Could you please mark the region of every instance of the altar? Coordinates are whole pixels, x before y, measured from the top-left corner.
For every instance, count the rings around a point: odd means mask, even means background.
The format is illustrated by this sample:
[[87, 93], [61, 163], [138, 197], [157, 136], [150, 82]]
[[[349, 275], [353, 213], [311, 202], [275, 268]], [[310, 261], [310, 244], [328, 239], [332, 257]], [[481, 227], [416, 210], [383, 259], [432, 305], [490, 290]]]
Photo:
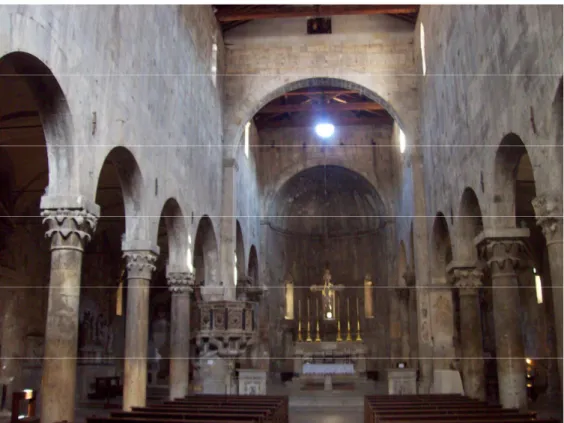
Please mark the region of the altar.
[[[312, 285], [297, 302], [297, 332], [291, 355], [293, 374], [292, 385], [298, 389], [312, 389], [322, 386], [328, 391], [332, 390], [334, 385], [339, 389], [356, 389], [359, 384], [366, 383], [367, 361], [368, 349], [361, 336], [361, 309], [358, 295], [343, 298], [345, 289], [343, 285], [333, 285], [330, 270], [326, 268], [323, 277], [323, 285]], [[293, 284], [287, 288], [287, 307], [293, 307]], [[286, 318], [294, 317], [291, 310], [287, 310]], [[305, 313], [303, 313], [301, 300], [305, 300]]]
[[353, 341], [329, 342], [295, 342], [293, 358], [295, 381], [301, 389], [310, 386], [323, 384], [325, 390], [332, 390], [335, 384], [348, 385], [353, 385], [366, 380], [366, 362], [367, 348], [363, 342]]

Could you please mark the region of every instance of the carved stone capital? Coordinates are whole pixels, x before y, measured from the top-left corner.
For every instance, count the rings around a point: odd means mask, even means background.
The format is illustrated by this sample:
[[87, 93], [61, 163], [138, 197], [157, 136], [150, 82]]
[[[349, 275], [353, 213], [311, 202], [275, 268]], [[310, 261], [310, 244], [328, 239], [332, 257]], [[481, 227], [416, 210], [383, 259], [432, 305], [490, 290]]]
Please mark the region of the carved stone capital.
[[141, 279], [150, 280], [152, 276], [152, 272], [156, 269], [155, 264], [158, 255], [151, 251], [124, 251], [123, 256], [126, 260], [126, 266], [128, 274], [128, 279]]
[[481, 256], [492, 271], [492, 276], [496, 273], [505, 273], [514, 272], [518, 269], [521, 262], [526, 256], [526, 250], [525, 245], [521, 238], [509, 238], [501, 237], [497, 238], [493, 237], [491, 238], [484, 238], [478, 245], [478, 249]]
[[66, 208], [62, 209], [46, 209], [41, 212], [43, 219], [43, 223], [48, 225], [48, 229], [45, 236], [51, 240], [51, 251], [62, 249], [71, 250], [83, 251], [86, 244], [90, 239], [95, 230], [97, 222], [97, 217], [93, 214], [82, 208]]
[[459, 289], [459, 295], [477, 295], [479, 289], [482, 285], [483, 272], [479, 269], [475, 267], [456, 267], [451, 269], [450, 270], [450, 279], [454, 287]]
[[189, 272], [176, 272], [167, 274], [167, 279], [169, 291], [174, 294], [185, 294], [189, 293], [193, 291], [194, 281], [194, 274]]
[[562, 226], [562, 200], [558, 195], [550, 193], [546, 193], [538, 196], [531, 201], [533, 207], [537, 218], [537, 223], [542, 229], [544, 235], [548, 243], [557, 242], [562, 242], [562, 237], [563, 233]]
[[406, 286], [411, 287], [415, 286], [416, 280], [415, 272], [409, 267], [407, 269], [402, 276], [405, 281], [406, 285]]

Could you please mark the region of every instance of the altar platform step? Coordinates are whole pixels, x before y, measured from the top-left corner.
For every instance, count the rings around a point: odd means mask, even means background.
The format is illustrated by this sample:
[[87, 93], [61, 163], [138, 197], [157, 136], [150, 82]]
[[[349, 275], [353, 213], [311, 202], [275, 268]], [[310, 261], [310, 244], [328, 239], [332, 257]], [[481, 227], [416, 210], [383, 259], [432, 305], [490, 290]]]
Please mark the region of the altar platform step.
[[302, 393], [290, 395], [289, 400], [289, 408], [309, 409], [344, 408], [362, 408], [364, 405], [364, 394], [352, 391], [342, 391], [334, 390], [330, 392], [325, 391], [315, 392], [306, 392], [302, 391]]

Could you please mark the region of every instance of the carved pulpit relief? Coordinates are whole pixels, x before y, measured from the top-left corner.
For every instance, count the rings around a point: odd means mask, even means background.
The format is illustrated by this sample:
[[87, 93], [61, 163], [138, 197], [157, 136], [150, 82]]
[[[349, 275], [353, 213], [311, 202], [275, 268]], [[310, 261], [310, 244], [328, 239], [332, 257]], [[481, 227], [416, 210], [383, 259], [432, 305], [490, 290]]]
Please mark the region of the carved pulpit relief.
[[342, 285], [334, 285], [332, 282], [332, 277], [330, 272], [328, 268], [326, 268], [324, 273], [323, 280], [323, 285], [314, 285], [309, 289], [313, 292], [321, 292], [322, 298], [322, 309], [323, 319], [328, 320], [335, 320], [336, 312], [336, 292], [341, 290], [345, 287]]
[[285, 297], [286, 301], [285, 320], [294, 320], [294, 283], [292, 277], [288, 276], [285, 282]]

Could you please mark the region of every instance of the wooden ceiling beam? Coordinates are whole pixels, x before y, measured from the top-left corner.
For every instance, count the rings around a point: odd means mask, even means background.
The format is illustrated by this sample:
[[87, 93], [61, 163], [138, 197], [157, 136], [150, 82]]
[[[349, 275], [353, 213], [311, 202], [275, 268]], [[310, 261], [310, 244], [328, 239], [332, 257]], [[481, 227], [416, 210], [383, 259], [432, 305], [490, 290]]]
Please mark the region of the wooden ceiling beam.
[[415, 13], [419, 10], [417, 5], [379, 5], [357, 6], [331, 5], [322, 5], [320, 6], [258, 6], [250, 10], [241, 10], [240, 8], [222, 7], [218, 8], [216, 12], [216, 17], [219, 22], [223, 23], [241, 20], [264, 19], [302, 17], [325, 17], [341, 15], [360, 15], [389, 14], [393, 15]]
[[285, 96], [306, 96], [321, 95], [332, 96], [350, 94], [356, 94], [360, 95], [359, 91], [349, 90], [327, 90], [323, 91], [319, 90], [315, 90], [313, 91], [295, 91], [284, 93]]
[[[364, 118], [343, 117], [339, 117], [331, 120], [336, 127], [343, 126], [368, 125], [392, 125], [394, 120], [388, 117]], [[260, 129], [280, 128], [291, 127], [309, 127], [313, 128], [317, 122], [314, 118], [302, 118], [300, 119], [292, 119], [276, 121], [270, 121], [261, 123], [259, 120], [255, 122], [259, 130]]]
[[309, 103], [299, 104], [273, 105], [268, 105], [259, 111], [258, 114], [267, 113], [280, 113], [303, 112], [318, 112], [325, 111], [330, 112], [353, 111], [372, 111], [385, 110], [380, 104], [372, 102], [358, 102], [356, 103], [336, 103], [326, 104], [323, 106]]

